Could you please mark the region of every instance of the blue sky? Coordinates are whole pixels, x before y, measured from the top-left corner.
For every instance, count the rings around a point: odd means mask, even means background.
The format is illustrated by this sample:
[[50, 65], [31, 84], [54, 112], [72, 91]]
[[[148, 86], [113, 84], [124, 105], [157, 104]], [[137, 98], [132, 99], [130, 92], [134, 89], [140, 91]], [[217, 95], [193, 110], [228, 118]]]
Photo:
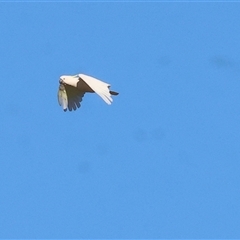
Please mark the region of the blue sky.
[[[0, 147], [0, 238], [240, 238], [239, 220], [240, 216], [240, 145], [240, 47], [240, 7], [240, 3], [136, 2], [82, 2], [20, 3], [0, 2], [1, 109]], [[85, 95], [81, 108], [74, 112], [63, 112], [57, 101], [58, 80], [61, 75], [85, 73], [110, 83], [112, 89], [120, 93], [110, 107], [94, 94]]]

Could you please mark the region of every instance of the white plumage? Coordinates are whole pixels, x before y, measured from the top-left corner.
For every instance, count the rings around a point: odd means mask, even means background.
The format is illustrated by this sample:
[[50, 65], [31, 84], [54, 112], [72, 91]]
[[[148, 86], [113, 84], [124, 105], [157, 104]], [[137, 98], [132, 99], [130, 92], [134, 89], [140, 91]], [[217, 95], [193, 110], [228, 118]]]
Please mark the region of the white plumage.
[[68, 107], [69, 111], [75, 110], [81, 106], [80, 102], [81, 102], [84, 95], [87, 92], [93, 93], [94, 92], [98, 94], [106, 103], [110, 105], [113, 102], [112, 95], [118, 95], [118, 93], [113, 91], [109, 90], [110, 86], [110, 84], [106, 83], [95, 78], [84, 74], [76, 74], [78, 75], [69, 76], [65, 75], [61, 76], [59, 82], [60, 84], [58, 94], [58, 101], [60, 106], [62, 106], [64, 111], [68, 111], [67, 110]]

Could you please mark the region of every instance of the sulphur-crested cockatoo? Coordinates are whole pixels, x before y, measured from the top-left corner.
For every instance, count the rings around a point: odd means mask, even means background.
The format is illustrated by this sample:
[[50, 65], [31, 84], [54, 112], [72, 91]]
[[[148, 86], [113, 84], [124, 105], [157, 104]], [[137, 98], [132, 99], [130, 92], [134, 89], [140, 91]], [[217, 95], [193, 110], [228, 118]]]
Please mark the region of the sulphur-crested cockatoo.
[[94, 93], [94, 92], [98, 94], [106, 103], [110, 105], [111, 104], [113, 100], [111, 96], [112, 95], [118, 95], [118, 93], [114, 91], [109, 90], [110, 86], [110, 84], [106, 83], [95, 78], [84, 74], [76, 74], [78, 75], [69, 76], [65, 75], [61, 76], [59, 82], [60, 84], [58, 94], [58, 101], [60, 106], [62, 106], [64, 111], [67, 111], [67, 107], [69, 111], [75, 110], [81, 106], [80, 102], [81, 102], [83, 97], [86, 92]]

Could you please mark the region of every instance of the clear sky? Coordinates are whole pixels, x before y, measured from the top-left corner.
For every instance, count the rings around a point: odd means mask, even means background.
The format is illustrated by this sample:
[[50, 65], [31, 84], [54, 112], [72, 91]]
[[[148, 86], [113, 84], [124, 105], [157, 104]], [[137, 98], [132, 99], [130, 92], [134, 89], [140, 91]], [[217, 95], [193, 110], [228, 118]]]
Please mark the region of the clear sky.
[[[240, 3], [136, 2], [82, 2], [20, 3], [0, 2], [0, 71], [1, 75], [0, 116], [0, 238], [240, 238], [240, 56]], [[96, 94], [85, 94], [81, 108], [74, 112], [63, 112], [57, 101], [58, 82], [61, 75], [71, 75], [85, 73], [110, 83], [112, 89], [120, 93], [110, 107]]]

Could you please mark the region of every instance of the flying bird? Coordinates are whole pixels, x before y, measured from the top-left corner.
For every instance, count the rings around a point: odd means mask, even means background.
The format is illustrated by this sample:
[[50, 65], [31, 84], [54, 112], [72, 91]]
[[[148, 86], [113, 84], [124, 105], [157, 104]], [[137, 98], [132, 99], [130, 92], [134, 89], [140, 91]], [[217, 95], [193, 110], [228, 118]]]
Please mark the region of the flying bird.
[[81, 102], [83, 97], [86, 92], [93, 93], [97, 93], [106, 103], [110, 105], [113, 102], [112, 95], [118, 95], [119, 93], [110, 90], [110, 84], [106, 83], [95, 78], [84, 74], [76, 74], [78, 75], [69, 76], [65, 75], [61, 76], [59, 82], [58, 100], [60, 107], [61, 105], [64, 111], [70, 110], [69, 111], [75, 110], [74, 111], [81, 106]]

